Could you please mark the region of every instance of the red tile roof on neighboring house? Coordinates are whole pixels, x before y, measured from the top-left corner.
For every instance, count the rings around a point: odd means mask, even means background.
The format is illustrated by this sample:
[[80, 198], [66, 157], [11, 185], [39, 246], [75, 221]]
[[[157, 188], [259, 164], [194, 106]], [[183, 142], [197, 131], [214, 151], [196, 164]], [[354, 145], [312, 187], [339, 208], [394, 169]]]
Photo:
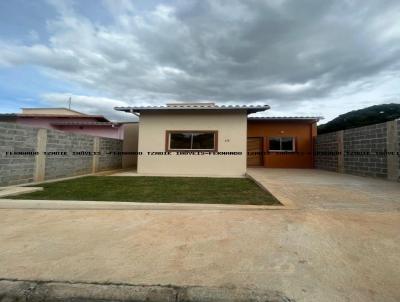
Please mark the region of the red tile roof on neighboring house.
[[93, 118], [99, 121], [100, 122], [109, 122], [109, 120], [103, 116], [99, 115], [81, 115], [83, 116], [75, 115], [70, 115], [42, 114], [32, 114], [12, 113], [3, 113], [5, 114], [0, 114], [0, 119], [3, 118], [56, 118], [54, 119], [58, 118], [79, 119], [93, 119]]
[[54, 122], [50, 124], [52, 125], [59, 126], [75, 126], [73, 125], [80, 126], [106, 126], [119, 127], [123, 124], [122, 123], [106, 122]]

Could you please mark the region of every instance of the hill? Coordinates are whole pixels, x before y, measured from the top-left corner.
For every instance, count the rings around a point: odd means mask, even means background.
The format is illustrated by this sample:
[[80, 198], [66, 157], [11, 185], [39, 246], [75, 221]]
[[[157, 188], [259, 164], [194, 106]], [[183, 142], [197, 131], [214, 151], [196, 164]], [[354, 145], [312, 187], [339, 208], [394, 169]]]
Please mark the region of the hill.
[[391, 103], [387, 104], [376, 105], [365, 108], [358, 110], [356, 110], [340, 115], [336, 118], [325, 124], [318, 126], [318, 134], [327, 133], [342, 130], [364, 126], [380, 123], [400, 118], [400, 104]]

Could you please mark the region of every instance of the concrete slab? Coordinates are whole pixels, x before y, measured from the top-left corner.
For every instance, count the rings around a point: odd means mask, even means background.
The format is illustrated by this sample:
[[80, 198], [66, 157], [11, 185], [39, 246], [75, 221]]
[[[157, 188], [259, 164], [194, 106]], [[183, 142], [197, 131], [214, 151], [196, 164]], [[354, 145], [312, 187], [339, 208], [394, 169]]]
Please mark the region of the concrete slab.
[[248, 175], [266, 188], [284, 204], [288, 204], [296, 208], [339, 209], [350, 209], [384, 211], [400, 211], [400, 183], [391, 181], [357, 176], [313, 169], [276, 169], [252, 168], [247, 170]]
[[41, 187], [24, 187], [14, 186], [10, 186], [8, 187], [4, 187], [0, 188], [0, 198], [3, 198], [9, 196], [16, 196], [22, 194], [34, 192], [38, 191], [42, 191], [44, 189]]
[[136, 172], [138, 171], [131, 169], [133, 170], [126, 170], [120, 171], [113, 173], [112, 173], [106, 176], [141, 176]]

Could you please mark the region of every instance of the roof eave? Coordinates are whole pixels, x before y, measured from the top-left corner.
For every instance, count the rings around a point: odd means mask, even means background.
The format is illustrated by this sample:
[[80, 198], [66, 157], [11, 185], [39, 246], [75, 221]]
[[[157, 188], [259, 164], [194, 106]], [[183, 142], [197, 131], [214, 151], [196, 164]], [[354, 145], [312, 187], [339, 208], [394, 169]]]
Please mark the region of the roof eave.
[[261, 121], [259, 122], [266, 121], [294, 121], [313, 122], [317, 122], [325, 118], [321, 117], [248, 117], [248, 120], [251, 121]]
[[114, 110], [126, 112], [135, 114], [139, 114], [145, 111], [149, 112], [150, 111], [165, 111], [163, 112], [170, 111], [245, 111], [249, 114], [265, 111], [271, 108], [269, 107], [271, 106], [266, 105], [262, 106], [253, 107], [243, 106], [232, 106], [210, 107], [195, 107], [191, 108], [179, 107], [114, 107]]

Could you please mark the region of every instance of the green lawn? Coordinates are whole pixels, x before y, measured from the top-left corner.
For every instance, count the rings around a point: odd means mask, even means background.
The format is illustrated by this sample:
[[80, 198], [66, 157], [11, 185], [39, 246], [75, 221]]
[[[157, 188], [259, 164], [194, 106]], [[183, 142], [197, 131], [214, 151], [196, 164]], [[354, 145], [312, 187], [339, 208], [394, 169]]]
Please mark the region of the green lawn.
[[90, 176], [68, 180], [39, 185], [45, 190], [11, 197], [15, 199], [38, 199], [61, 200], [81, 200], [104, 201], [141, 202], [182, 203], [250, 204], [253, 205], [280, 205], [279, 201], [272, 195], [258, 187], [252, 180], [244, 178], [203, 178], [181, 177], [123, 177], [101, 176]]

